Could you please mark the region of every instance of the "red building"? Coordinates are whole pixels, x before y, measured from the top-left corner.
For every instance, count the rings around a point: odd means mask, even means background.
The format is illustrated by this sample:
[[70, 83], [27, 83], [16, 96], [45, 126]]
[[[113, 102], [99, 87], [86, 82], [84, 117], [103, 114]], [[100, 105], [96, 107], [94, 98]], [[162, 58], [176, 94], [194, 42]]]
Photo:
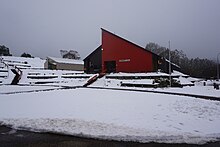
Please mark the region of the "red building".
[[161, 57], [127, 40], [108, 31], [104, 29], [102, 29], [102, 45], [97, 48], [97, 49], [84, 59], [84, 62], [85, 72], [89, 73], [104, 72], [102, 73], [119, 72], [149, 72], [156, 71], [159, 69], [163, 70], [164, 72], [168, 72], [168, 64], [164, 59], [161, 63]]

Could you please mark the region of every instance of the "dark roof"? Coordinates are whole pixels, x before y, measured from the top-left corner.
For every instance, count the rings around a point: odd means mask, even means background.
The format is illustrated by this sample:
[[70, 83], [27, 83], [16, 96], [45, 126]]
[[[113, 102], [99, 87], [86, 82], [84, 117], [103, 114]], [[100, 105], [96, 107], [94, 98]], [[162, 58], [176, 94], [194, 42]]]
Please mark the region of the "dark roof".
[[84, 61], [91, 56], [96, 52], [99, 50], [101, 50], [102, 46], [101, 44], [99, 47], [98, 47], [91, 53], [85, 58], [82, 60]]
[[101, 29], [101, 30], [111, 34], [112, 35], [117, 37], [135, 46], [145, 51], [145, 52], [149, 52], [152, 53], [152, 54], [157, 56], [160, 57], [160, 56], [156, 54], [151, 51], [147, 50], [144, 48], [136, 44], [121, 37], [106, 30], [102, 28]]

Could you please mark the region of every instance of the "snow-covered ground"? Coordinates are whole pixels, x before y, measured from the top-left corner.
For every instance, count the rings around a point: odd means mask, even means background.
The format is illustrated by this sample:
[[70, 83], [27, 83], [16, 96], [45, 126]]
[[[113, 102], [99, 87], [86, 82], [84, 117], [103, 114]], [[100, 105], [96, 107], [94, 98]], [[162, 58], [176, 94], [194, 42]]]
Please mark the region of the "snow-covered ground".
[[45, 90], [60, 89], [56, 87], [46, 86], [27, 86], [11, 85], [3, 85], [1, 86], [0, 87], [0, 95], [3, 94], [18, 93], [22, 93], [29, 92], [38, 91]]
[[[175, 93], [193, 94], [198, 95], [211, 96], [220, 98], [220, 90], [218, 90], [214, 89], [214, 86], [211, 86], [214, 82], [218, 83], [215, 81], [207, 81], [208, 84], [205, 84], [209, 86], [207, 86], [203, 86], [203, 82], [199, 82], [194, 86], [185, 86], [182, 88], [174, 88], [176, 87], [168, 88], [149, 88], [131, 87], [123, 87], [122, 88], [121, 83], [136, 83], [149, 84], [153, 82], [153, 80], [151, 79], [144, 79], [140, 80], [140, 79], [127, 80], [111, 79], [107, 79], [104, 77], [102, 78], [97, 80], [96, 82], [89, 86], [90, 87], [100, 87], [111, 88], [130, 89], [138, 89], [150, 91], [170, 92]], [[190, 81], [186, 82], [188, 78], [179, 77], [181, 78], [179, 78], [183, 84], [188, 83]], [[220, 82], [219, 83], [220, 85]]]
[[0, 56], [0, 62], [4, 62], [4, 63], [9, 65], [10, 66], [17, 66], [23, 68], [44, 68], [44, 64], [46, 60], [40, 59], [39, 57], [31, 58], [22, 57], [8, 56]]
[[28, 129], [35, 131], [46, 131], [81, 136], [96, 138], [120, 140], [130, 141], [147, 142], [155, 141], [155, 142], [178, 143], [187, 143], [202, 144], [208, 141], [215, 141], [220, 139], [220, 102], [200, 99], [196, 99], [188, 97], [162, 94], [109, 90], [98, 89], [81, 88], [77, 89], [59, 90], [27, 93], [11, 94], [7, 95], [3, 94], [0, 95], [0, 121], [4, 124], [11, 125], [16, 128]]
[[192, 94], [198, 95], [209, 96], [218, 97], [220, 100], [220, 90], [213, 89], [215, 88], [212, 86], [186, 86], [187, 87], [179, 88], [159, 88], [151, 89], [149, 90], [156, 91], [162, 91], [176, 93]]
[[[25, 69], [27, 70], [23, 70], [23, 75], [20, 81], [19, 80], [19, 84], [29, 84], [34, 85], [37, 83], [46, 83], [42, 85], [66, 86], [82, 86], [91, 75], [86, 75], [81, 71], [77, 71], [59, 70], [39, 70]], [[67, 78], [72, 76], [73, 77], [86, 77], [84, 78]], [[48, 78], [44, 79], [44, 77], [50, 77], [52, 78]]]
[[[85, 74], [81, 71], [77, 71], [59, 70], [54, 70], [36, 69], [22, 69], [22, 76], [18, 84], [23, 85], [45, 85], [64, 86], [82, 86], [87, 80], [92, 75], [86, 74]], [[2, 78], [2, 84], [10, 84], [12, 81], [15, 75], [9, 70], [9, 72], [3, 74], [7, 75], [7, 77], [6, 78]], [[43, 83], [41, 84], [36, 84], [38, 83]]]
[[[67, 134], [79, 136], [115, 140], [146, 142], [185, 143], [202, 144], [207, 142], [220, 140], [220, 102], [189, 97], [154, 93], [104, 89], [77, 88], [75, 89], [62, 89], [62, 87], [69, 87], [82, 86], [94, 75], [76, 71], [54, 70], [43, 70], [43, 63], [46, 61], [38, 58], [4, 57], [3, 61], [12, 66], [8, 67], [2, 64], [0, 72], [0, 124], [11, 125], [16, 128], [37, 131], [55, 132], [62, 134]], [[220, 97], [220, 91], [213, 88], [214, 81], [202, 81], [176, 71], [171, 75], [184, 86], [195, 82], [195, 86], [179, 88], [154, 88], [122, 87], [121, 83], [130, 84], [138, 84], [155, 85], [154, 80], [155, 77], [169, 77], [168, 74], [159, 72], [151, 73], [119, 73], [107, 75], [88, 86], [91, 87], [113, 88], [128, 89], [139, 89], [151, 91], [160, 91], [176, 93], [183, 93], [201, 95], [207, 96]], [[22, 67], [22, 76], [19, 85], [9, 85], [15, 76], [10, 69], [14, 65]]]

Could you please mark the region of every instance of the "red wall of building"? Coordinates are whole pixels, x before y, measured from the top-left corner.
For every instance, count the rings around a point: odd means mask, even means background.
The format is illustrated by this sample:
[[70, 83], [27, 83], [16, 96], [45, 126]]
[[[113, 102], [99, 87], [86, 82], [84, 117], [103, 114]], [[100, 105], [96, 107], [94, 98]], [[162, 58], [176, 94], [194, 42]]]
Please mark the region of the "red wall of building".
[[153, 71], [152, 54], [151, 52], [148, 52], [144, 50], [140, 47], [126, 40], [107, 31], [102, 29], [102, 49], [103, 47], [102, 54], [102, 72], [106, 72], [105, 61], [116, 61], [116, 72], [146, 72]]

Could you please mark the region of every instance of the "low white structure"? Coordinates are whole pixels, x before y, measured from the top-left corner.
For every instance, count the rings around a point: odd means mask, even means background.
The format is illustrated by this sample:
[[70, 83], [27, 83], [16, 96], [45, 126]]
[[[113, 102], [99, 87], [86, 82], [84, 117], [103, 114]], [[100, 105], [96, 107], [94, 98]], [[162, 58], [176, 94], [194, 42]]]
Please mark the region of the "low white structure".
[[51, 57], [47, 57], [46, 62], [44, 64], [44, 68], [47, 69], [63, 70], [68, 70], [83, 71], [84, 69], [84, 62], [81, 60], [68, 59], [60, 58]]

